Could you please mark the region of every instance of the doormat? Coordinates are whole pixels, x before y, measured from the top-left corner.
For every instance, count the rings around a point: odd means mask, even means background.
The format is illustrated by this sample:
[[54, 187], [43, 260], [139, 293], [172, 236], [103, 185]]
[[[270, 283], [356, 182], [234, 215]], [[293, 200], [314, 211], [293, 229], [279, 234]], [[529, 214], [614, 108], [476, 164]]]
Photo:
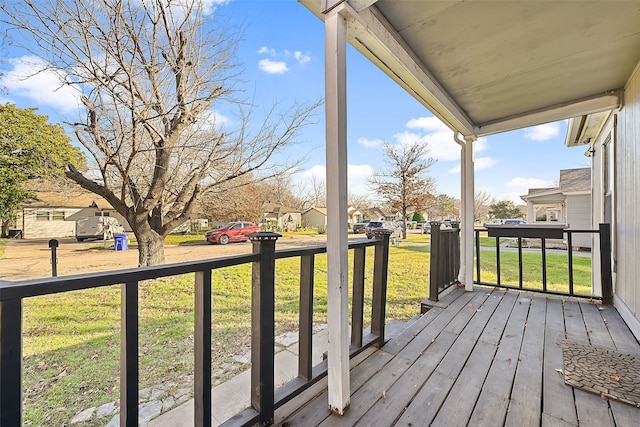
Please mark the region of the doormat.
[[604, 348], [581, 344], [564, 339], [561, 344], [563, 352], [565, 384], [612, 399], [627, 403], [640, 408], [640, 355], [626, 354]]

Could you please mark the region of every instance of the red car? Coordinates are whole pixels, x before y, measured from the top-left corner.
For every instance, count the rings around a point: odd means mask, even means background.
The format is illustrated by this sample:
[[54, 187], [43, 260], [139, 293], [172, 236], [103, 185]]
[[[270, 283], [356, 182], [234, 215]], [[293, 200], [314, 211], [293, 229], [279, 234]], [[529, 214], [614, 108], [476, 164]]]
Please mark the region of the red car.
[[231, 222], [217, 229], [208, 231], [205, 234], [205, 241], [211, 244], [219, 243], [223, 245], [232, 242], [243, 242], [248, 240], [247, 235], [252, 233], [261, 231], [259, 226], [257, 224], [250, 222]]

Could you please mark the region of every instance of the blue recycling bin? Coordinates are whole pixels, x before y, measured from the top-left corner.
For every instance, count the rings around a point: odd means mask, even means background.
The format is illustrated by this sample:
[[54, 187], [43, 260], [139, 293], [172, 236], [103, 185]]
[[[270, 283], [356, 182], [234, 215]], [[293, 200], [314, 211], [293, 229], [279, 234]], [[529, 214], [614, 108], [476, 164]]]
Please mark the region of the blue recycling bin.
[[127, 249], [128, 245], [128, 238], [127, 234], [114, 234], [114, 249], [117, 251], [122, 251]]

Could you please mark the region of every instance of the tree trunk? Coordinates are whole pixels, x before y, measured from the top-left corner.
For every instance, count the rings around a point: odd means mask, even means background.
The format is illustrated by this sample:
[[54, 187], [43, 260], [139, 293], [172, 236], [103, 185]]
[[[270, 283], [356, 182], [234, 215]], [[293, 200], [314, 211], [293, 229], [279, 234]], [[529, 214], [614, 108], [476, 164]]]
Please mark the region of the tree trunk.
[[164, 238], [151, 229], [134, 231], [138, 242], [139, 262], [139, 267], [148, 266], [159, 265], [164, 263]]

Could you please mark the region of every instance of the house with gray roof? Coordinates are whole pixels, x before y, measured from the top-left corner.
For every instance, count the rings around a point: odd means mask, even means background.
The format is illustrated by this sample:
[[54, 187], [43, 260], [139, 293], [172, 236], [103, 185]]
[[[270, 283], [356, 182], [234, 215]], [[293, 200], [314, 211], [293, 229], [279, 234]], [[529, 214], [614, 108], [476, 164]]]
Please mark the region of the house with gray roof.
[[[560, 170], [559, 186], [555, 187], [529, 189], [528, 194], [520, 197], [526, 202], [527, 223], [557, 223], [562, 224], [571, 229], [591, 229], [591, 168], [579, 168]], [[592, 248], [591, 235], [574, 234], [573, 239], [573, 246]]]

